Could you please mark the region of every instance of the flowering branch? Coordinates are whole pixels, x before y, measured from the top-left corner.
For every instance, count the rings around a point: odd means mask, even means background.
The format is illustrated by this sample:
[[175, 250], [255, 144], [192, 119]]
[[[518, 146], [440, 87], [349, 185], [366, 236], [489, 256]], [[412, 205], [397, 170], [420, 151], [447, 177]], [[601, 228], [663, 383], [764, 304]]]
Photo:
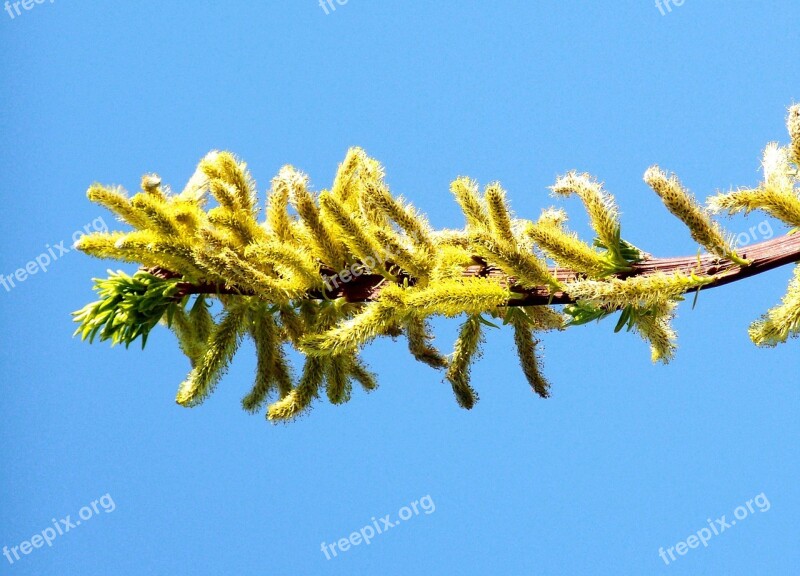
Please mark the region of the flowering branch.
[[[413, 358], [443, 371], [459, 404], [470, 409], [478, 398], [469, 381], [469, 371], [493, 319], [512, 327], [523, 374], [536, 394], [546, 397], [550, 390], [538, 364], [536, 335], [620, 314], [615, 329], [634, 331], [649, 343], [653, 361], [669, 362], [677, 347], [671, 321], [684, 295], [746, 278], [800, 260], [800, 234], [791, 234], [740, 250], [711, 214], [763, 211], [794, 229], [800, 228], [800, 105], [789, 110], [789, 145], [768, 144], [763, 155], [764, 180], [757, 186], [718, 194], [701, 205], [676, 176], [654, 166], [645, 171], [644, 180], [707, 254], [683, 258], [655, 258], [623, 239], [616, 201], [600, 182], [586, 174], [571, 172], [559, 178], [551, 189], [555, 197], [578, 196], [587, 213], [596, 238], [588, 244], [567, 228], [567, 216], [562, 209], [548, 208], [535, 221], [514, 216], [502, 186], [492, 182], [481, 191], [475, 181], [458, 177], [450, 188], [466, 220], [462, 230], [434, 230], [414, 207], [390, 193], [380, 164], [356, 147], [348, 152], [329, 190], [311, 193], [306, 175], [286, 165], [273, 180], [262, 220], [256, 186], [245, 164], [226, 151], [208, 154], [181, 193], [174, 194], [154, 175], [145, 175], [140, 192], [130, 197], [121, 189], [94, 184], [88, 191], [89, 199], [111, 210], [134, 230], [97, 233], [82, 237], [77, 247], [90, 255], [139, 264], [141, 270], [131, 277], [119, 271], [95, 282], [100, 298], [75, 313], [81, 337], [128, 345], [141, 337], [142, 345], [159, 320], [174, 331], [193, 368], [178, 390], [177, 403], [195, 407], [215, 388], [245, 335], [254, 341], [258, 360], [255, 384], [242, 405], [251, 412], [266, 406], [271, 421], [287, 421], [306, 411], [323, 391], [334, 405], [349, 400], [354, 383], [371, 392], [377, 384], [358, 354], [374, 338], [405, 336]], [[757, 346], [772, 346], [800, 333], [800, 269], [798, 265], [783, 301], [750, 327], [750, 337]], [[435, 349], [428, 321], [434, 316], [465, 317], [450, 356]], [[305, 358], [300, 375], [294, 377], [284, 348], [291, 347]]]

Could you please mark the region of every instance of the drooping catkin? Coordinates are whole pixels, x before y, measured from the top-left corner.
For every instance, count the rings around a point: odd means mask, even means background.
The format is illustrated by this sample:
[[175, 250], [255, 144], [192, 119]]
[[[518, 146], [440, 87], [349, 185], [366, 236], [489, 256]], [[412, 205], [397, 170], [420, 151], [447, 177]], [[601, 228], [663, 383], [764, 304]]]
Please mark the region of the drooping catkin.
[[335, 327], [318, 334], [310, 335], [302, 340], [301, 345], [303, 352], [311, 356], [327, 356], [336, 355], [359, 349], [369, 342], [386, 333], [396, 323], [398, 312], [391, 306], [382, 301], [370, 304], [363, 311], [352, 318], [342, 321]]
[[429, 343], [434, 339], [424, 318], [415, 316], [408, 320], [405, 326], [409, 345], [409, 349], [412, 354], [417, 360], [437, 369], [441, 369], [447, 367], [447, 359], [434, 347]]
[[549, 390], [550, 384], [544, 377], [542, 373], [539, 359], [536, 353], [536, 348], [538, 341], [533, 338], [533, 334], [531, 328], [521, 321], [512, 322], [514, 333], [514, 339], [521, 366], [524, 374], [533, 391], [542, 398], [547, 398], [550, 394]]
[[215, 328], [209, 339], [205, 353], [198, 363], [181, 385], [175, 400], [183, 406], [192, 406], [201, 403], [213, 389], [222, 376], [238, 347], [246, 327], [247, 308], [240, 304], [228, 308], [223, 317]]
[[461, 326], [449, 367], [446, 374], [446, 379], [450, 382], [457, 401], [462, 408], [471, 409], [478, 399], [478, 395], [470, 385], [470, 366], [479, 354], [480, 346], [482, 339], [482, 327], [478, 316], [472, 314]]
[[264, 306], [260, 306], [251, 312], [249, 331], [255, 345], [257, 361], [255, 383], [249, 394], [242, 399], [242, 406], [246, 411], [255, 412], [263, 405], [270, 393], [277, 385], [276, 365], [276, 355], [279, 350], [280, 343], [277, 337], [277, 328], [273, 319], [267, 312]]
[[269, 405], [267, 412], [267, 419], [274, 422], [293, 420], [309, 408], [316, 397], [325, 377], [325, 359], [316, 357], [308, 357], [305, 362], [302, 374], [296, 387], [281, 399]]
[[190, 361], [192, 369], [200, 362], [207, 348], [209, 338], [215, 327], [215, 322], [207, 307], [205, 295], [198, 295], [188, 314], [182, 307], [178, 307], [173, 316], [170, 327], [175, 332], [182, 350]]
[[354, 354], [349, 367], [351, 377], [359, 383], [366, 392], [370, 392], [374, 390], [378, 387], [377, 378], [367, 367], [362, 360]]
[[326, 391], [328, 399], [332, 404], [341, 404], [349, 401], [351, 393], [351, 384], [349, 380], [350, 364], [351, 355], [346, 354], [336, 356], [330, 356], [325, 359]]
[[678, 304], [673, 301], [669, 301], [656, 304], [645, 310], [639, 309], [634, 327], [643, 339], [649, 343], [651, 350], [651, 361], [656, 362], [668, 363], [674, 356], [677, 347], [675, 342], [677, 337], [675, 332], [671, 325]]
[[170, 327], [175, 334], [182, 352], [190, 361], [193, 369], [205, 353], [206, 342], [197, 339], [190, 323], [188, 314], [181, 308], [179, 308], [174, 312]]
[[795, 337], [800, 336], [800, 264], [794, 268], [794, 274], [787, 291], [782, 300], [781, 304], [771, 309], [759, 320], [753, 323], [749, 330], [750, 339], [758, 346], [765, 347], [772, 347], [787, 341], [789, 337]]
[[[481, 195], [476, 181], [458, 177], [450, 187], [467, 220], [464, 229], [435, 231], [412, 205], [389, 192], [380, 163], [353, 147], [338, 169], [331, 190], [313, 194], [306, 175], [286, 165], [273, 180], [263, 220], [259, 221], [254, 182], [245, 165], [228, 152], [213, 151], [203, 159], [182, 193], [175, 197], [154, 173], [142, 177], [141, 192], [130, 198], [122, 189], [93, 185], [87, 195], [134, 227], [136, 231], [88, 234], [75, 244], [83, 251], [99, 257], [119, 259], [155, 269], [141, 271], [126, 284], [114, 275], [107, 286], [125, 286], [124, 307], [99, 290], [100, 300], [75, 314], [81, 336], [106, 335], [115, 343], [145, 339], [149, 327], [139, 317], [170, 324], [193, 368], [178, 392], [179, 403], [197, 405], [214, 389], [244, 334], [250, 332], [256, 343], [257, 368], [254, 386], [242, 404], [253, 412], [268, 402], [267, 417], [273, 421], [292, 419], [307, 410], [324, 389], [331, 403], [348, 401], [354, 381], [368, 392], [378, 386], [375, 378], [356, 354], [377, 336], [407, 337], [410, 353], [419, 361], [445, 371], [459, 404], [470, 409], [478, 397], [469, 382], [469, 368], [480, 351], [484, 324], [493, 326], [482, 314], [511, 325], [524, 374], [540, 397], [549, 394], [536, 353], [536, 333], [600, 319], [622, 310], [616, 329], [626, 326], [649, 342], [653, 360], [667, 362], [675, 352], [675, 335], [670, 323], [681, 295], [712, 283], [718, 276], [696, 276], [688, 266], [672, 274], [649, 273], [648, 256], [621, 238], [618, 211], [612, 197], [589, 175], [572, 172], [558, 179], [552, 190], [559, 195], [576, 194], [584, 204], [597, 237], [592, 247], [567, 229], [564, 210], [547, 209], [535, 223], [513, 216], [505, 192], [498, 183], [490, 183]], [[731, 212], [760, 209], [792, 226], [800, 226], [800, 198], [797, 160], [800, 156], [800, 106], [791, 107], [787, 123], [791, 145], [768, 144], [763, 159], [764, 181], [756, 188], [739, 190], [710, 199], [710, 207]], [[719, 227], [675, 177], [653, 166], [645, 176], [672, 213], [688, 224], [694, 239], [744, 266]], [[755, 344], [769, 347], [800, 333], [800, 266], [782, 303], [750, 327]], [[453, 317], [467, 314], [451, 357], [433, 348], [429, 319], [438, 315]], [[307, 357], [296, 386], [284, 350], [287, 343]], [[563, 314], [551, 306], [525, 306], [549, 291], [556, 302], [577, 299]], [[223, 305], [217, 324], [207, 304], [213, 300]], [[339, 277], [336, 289], [321, 290], [323, 280]], [[368, 269], [380, 273], [383, 279], [359, 277]], [[190, 312], [182, 308], [200, 291]], [[108, 317], [122, 326], [102, 328]], [[136, 285], [137, 278], [147, 278], [146, 289]], [[210, 195], [216, 199], [213, 207], [204, 207]], [[551, 271], [545, 258], [557, 262]]]

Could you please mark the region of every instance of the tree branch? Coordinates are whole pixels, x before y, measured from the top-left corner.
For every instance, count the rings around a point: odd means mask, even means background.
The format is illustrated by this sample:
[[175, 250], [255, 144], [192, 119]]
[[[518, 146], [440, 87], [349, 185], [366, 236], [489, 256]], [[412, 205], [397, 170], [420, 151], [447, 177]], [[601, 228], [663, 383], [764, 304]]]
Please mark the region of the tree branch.
[[[648, 258], [632, 266], [633, 270], [619, 277], [681, 272], [714, 277], [713, 281], [705, 286], [704, 290], [738, 281], [800, 260], [800, 233], [794, 233], [756, 244], [739, 251], [740, 255], [751, 262], [750, 266], [742, 267], [730, 261], [708, 254], [693, 256], [666, 258]], [[514, 278], [508, 276], [500, 269], [484, 264], [478, 264], [464, 268], [463, 277], [484, 277], [495, 278], [502, 284], [511, 286], [511, 290], [520, 296], [507, 301], [509, 306], [527, 306], [575, 303], [574, 299], [564, 292], [550, 293], [546, 287], [525, 289], [514, 286]], [[348, 282], [339, 282], [332, 290], [307, 292], [307, 299], [344, 298], [350, 302], [367, 302], [377, 300], [383, 287], [388, 281], [384, 276], [373, 274], [364, 274], [353, 278]], [[181, 282], [179, 286], [179, 297], [194, 294], [254, 295], [249, 291], [240, 289], [235, 286], [202, 282], [197, 284]], [[561, 282], [569, 281], [579, 277], [573, 270], [552, 268], [551, 272]], [[175, 277], [174, 272], [150, 269], [151, 273], [166, 278]], [[323, 269], [320, 273], [330, 278], [336, 278], [335, 270]], [[414, 278], [406, 277], [412, 285]]]

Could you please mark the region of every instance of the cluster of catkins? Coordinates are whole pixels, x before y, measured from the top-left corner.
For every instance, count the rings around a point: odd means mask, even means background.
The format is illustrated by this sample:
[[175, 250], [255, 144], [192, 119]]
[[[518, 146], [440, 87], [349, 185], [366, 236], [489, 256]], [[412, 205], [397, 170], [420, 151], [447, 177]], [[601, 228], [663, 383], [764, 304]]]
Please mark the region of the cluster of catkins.
[[[645, 254], [621, 238], [618, 211], [612, 197], [590, 176], [573, 172], [558, 179], [552, 190], [556, 196], [577, 195], [584, 204], [597, 237], [591, 245], [567, 229], [565, 212], [547, 208], [535, 222], [513, 216], [501, 185], [492, 182], [482, 192], [475, 181], [458, 177], [450, 187], [467, 220], [463, 229], [435, 231], [409, 203], [389, 193], [380, 164], [356, 147], [348, 151], [329, 190], [311, 192], [307, 177], [288, 165], [273, 179], [262, 217], [255, 184], [245, 164], [226, 151], [207, 154], [182, 192], [174, 194], [154, 174], [143, 177], [141, 191], [130, 197], [120, 188], [93, 185], [88, 192], [89, 199], [111, 210], [134, 230], [90, 234], [79, 241], [78, 248], [90, 255], [140, 264], [142, 268], [133, 278], [119, 272], [96, 282], [101, 299], [76, 313], [81, 335], [126, 343], [146, 334], [159, 319], [173, 329], [193, 368], [177, 393], [177, 403], [190, 407], [203, 401], [217, 384], [244, 337], [252, 337], [257, 354], [256, 382], [242, 404], [249, 411], [265, 410], [270, 421], [287, 421], [306, 411], [323, 390], [334, 405], [349, 400], [353, 382], [370, 392], [377, 382], [358, 355], [363, 347], [378, 336], [406, 337], [410, 353], [418, 360], [443, 371], [460, 405], [470, 409], [478, 398], [469, 381], [469, 370], [493, 317], [512, 327], [523, 373], [535, 392], [545, 398], [549, 392], [537, 358], [537, 333], [564, 328], [622, 310], [622, 322], [650, 342], [653, 360], [667, 362], [675, 351], [675, 335], [669, 324], [681, 295], [713, 282], [713, 277], [690, 273], [629, 274]], [[800, 106], [790, 109], [791, 146], [768, 145], [764, 155], [764, 181], [758, 188], [738, 190], [711, 198], [708, 210], [699, 204], [674, 176], [652, 166], [644, 180], [660, 196], [669, 210], [687, 225], [695, 241], [721, 258], [746, 266], [719, 225], [710, 219], [709, 210], [733, 212], [760, 209], [794, 227], [800, 226]], [[755, 343], [773, 345], [800, 331], [800, 266], [783, 303], [750, 328]], [[464, 317], [452, 354], [444, 355], [433, 346], [429, 318], [436, 316]], [[362, 273], [384, 277], [373, 297], [354, 302], [340, 294], [329, 299], [331, 285], [345, 284]], [[508, 305], [521, 291], [533, 289], [567, 296], [575, 302], [561, 310], [551, 305]], [[305, 359], [299, 375], [295, 375], [285, 352], [290, 345]], [[504, 272], [504, 276], [463, 273], [475, 264]], [[553, 273], [568, 268], [570, 275]]]

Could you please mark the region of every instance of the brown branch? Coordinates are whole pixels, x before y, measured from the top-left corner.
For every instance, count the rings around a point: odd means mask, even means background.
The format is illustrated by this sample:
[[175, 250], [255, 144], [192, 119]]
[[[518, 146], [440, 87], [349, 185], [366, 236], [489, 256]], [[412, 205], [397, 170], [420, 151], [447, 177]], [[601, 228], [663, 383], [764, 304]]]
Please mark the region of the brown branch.
[[[746, 268], [709, 254], [671, 258], [649, 258], [633, 265], [633, 270], [625, 274], [624, 277], [662, 273], [682, 272], [715, 277], [713, 281], [707, 285], [703, 289], [729, 284], [800, 260], [800, 232], [756, 244], [739, 251], [739, 255], [751, 262]], [[511, 290], [520, 295], [508, 301], [508, 306], [524, 306], [573, 303], [574, 299], [564, 292], [550, 293], [546, 287], [524, 289], [514, 286], [514, 279], [495, 267], [477, 264], [464, 269], [463, 277], [486, 277], [495, 278], [504, 285], [511, 285]], [[334, 289], [323, 291], [312, 291], [307, 294], [307, 299], [344, 298], [351, 302], [366, 302], [378, 299], [381, 289], [387, 281], [382, 275], [364, 274], [344, 283], [339, 283]], [[217, 294], [254, 295], [250, 291], [238, 289], [234, 286], [205, 283], [194, 284], [183, 281], [180, 285], [180, 297], [191, 294]], [[578, 278], [580, 274], [568, 269], [550, 269], [559, 282], [569, 281]], [[175, 277], [171, 272], [163, 270], [149, 271], [163, 277]], [[334, 277], [335, 271], [327, 269], [321, 271], [325, 276]]]

